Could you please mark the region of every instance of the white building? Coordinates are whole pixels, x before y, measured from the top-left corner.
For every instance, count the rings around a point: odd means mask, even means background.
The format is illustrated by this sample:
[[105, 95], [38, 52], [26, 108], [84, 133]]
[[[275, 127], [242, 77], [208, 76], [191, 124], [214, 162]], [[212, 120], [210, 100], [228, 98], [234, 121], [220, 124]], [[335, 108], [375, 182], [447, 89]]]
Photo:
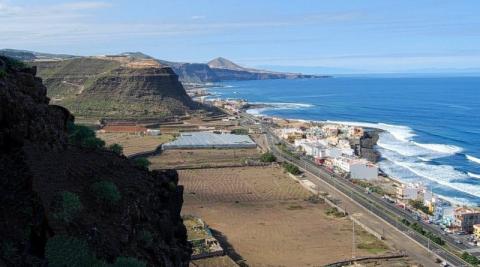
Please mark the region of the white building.
[[414, 184], [410, 183], [408, 184], [403, 184], [399, 187], [397, 187], [397, 197], [402, 200], [415, 200], [419, 198], [418, 192], [423, 190], [423, 187], [417, 184]]
[[373, 180], [378, 179], [378, 166], [367, 161], [365, 160], [361, 160], [363, 161], [357, 161], [351, 164], [350, 169], [350, 175], [352, 179], [358, 179]]

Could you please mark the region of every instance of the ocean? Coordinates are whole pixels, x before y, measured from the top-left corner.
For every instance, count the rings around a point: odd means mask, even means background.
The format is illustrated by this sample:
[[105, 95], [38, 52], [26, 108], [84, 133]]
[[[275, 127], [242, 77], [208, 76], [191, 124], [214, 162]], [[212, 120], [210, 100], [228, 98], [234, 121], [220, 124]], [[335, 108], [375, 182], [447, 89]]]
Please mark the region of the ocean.
[[210, 90], [216, 97], [227, 98], [242, 98], [254, 103], [269, 103], [271, 107], [249, 110], [249, 113], [296, 119], [323, 121], [332, 121], [383, 129], [385, 131], [380, 136], [377, 148], [382, 157], [379, 163], [380, 168], [390, 176], [404, 182], [421, 182], [435, 193], [445, 199], [458, 204], [480, 205], [480, 78], [467, 77], [453, 78], [374, 78], [358, 77], [352, 78], [343, 77], [339, 78], [287, 80], [270, 80], [225, 82]]

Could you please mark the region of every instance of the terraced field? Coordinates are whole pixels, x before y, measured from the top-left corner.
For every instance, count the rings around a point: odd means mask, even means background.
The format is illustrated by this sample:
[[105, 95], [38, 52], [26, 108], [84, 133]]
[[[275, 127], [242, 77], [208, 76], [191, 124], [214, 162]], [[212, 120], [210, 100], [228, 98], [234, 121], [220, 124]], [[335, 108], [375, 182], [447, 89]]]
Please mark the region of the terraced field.
[[[184, 170], [179, 171], [179, 183], [185, 186], [183, 214], [190, 214], [200, 217], [212, 228], [214, 233], [224, 245], [232, 258], [237, 261], [242, 261], [251, 266], [318, 266], [352, 257], [352, 222], [345, 217], [337, 218], [326, 214], [327, 205], [320, 203], [313, 203], [306, 200], [311, 194], [286, 175], [280, 167], [241, 167], [239, 168], [227, 168]], [[388, 253], [388, 249], [383, 242], [376, 240], [357, 226], [355, 233], [356, 245], [355, 256], [380, 255]]]

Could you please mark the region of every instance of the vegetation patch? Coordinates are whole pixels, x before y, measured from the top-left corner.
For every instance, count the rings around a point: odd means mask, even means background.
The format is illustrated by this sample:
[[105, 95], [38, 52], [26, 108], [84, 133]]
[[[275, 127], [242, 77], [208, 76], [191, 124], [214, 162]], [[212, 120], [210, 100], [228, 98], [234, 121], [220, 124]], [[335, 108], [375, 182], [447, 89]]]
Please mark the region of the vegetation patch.
[[70, 223], [80, 212], [83, 208], [80, 199], [78, 195], [74, 193], [66, 191], [65, 191], [60, 194], [60, 205], [59, 209], [61, 209], [52, 216], [57, 219], [62, 220], [67, 223]]
[[435, 243], [443, 246], [445, 243], [445, 241], [440, 237], [428, 231], [424, 230], [422, 226], [416, 222], [412, 223], [405, 219], [402, 219], [401, 222], [406, 225], [408, 226], [417, 232], [426, 237]]
[[97, 259], [93, 253], [90, 250], [86, 242], [75, 238], [61, 235], [57, 235], [47, 241], [45, 252], [45, 255], [49, 263], [48, 267], [49, 266], [58, 267], [71, 266], [75, 267], [86, 266], [105, 266], [105, 264]]
[[421, 200], [410, 200], [409, 203], [412, 207], [418, 210], [420, 210], [426, 214], [430, 215], [434, 215], [433, 214], [427, 206], [425, 206]]
[[283, 166], [286, 171], [294, 175], [298, 175], [302, 173], [301, 172], [297, 166], [293, 164], [289, 163], [284, 163]]
[[464, 252], [461, 256], [462, 259], [471, 264], [475, 266], [478, 266], [480, 264], [480, 260], [476, 257], [475, 256], [468, 253], [469, 252]]
[[109, 146], [108, 147], [109, 150], [117, 154], [118, 155], [122, 155], [123, 153], [123, 147], [121, 145], [114, 143], [116, 144], [113, 144]]
[[140, 158], [134, 159], [133, 161], [135, 166], [143, 169], [148, 169], [148, 167], [149, 167], [151, 163], [150, 162], [147, 158], [142, 157]]
[[146, 263], [135, 258], [129, 257], [119, 257], [112, 266], [113, 267], [146, 267]]
[[93, 130], [86, 126], [81, 125], [77, 125], [73, 123], [69, 123], [67, 127], [69, 141], [71, 144], [78, 145], [89, 148], [102, 148], [106, 145], [104, 141], [96, 137], [95, 133]]
[[260, 160], [262, 162], [274, 162], [276, 161], [276, 157], [272, 154], [274, 153], [268, 152], [266, 152], [261, 155]]
[[325, 212], [326, 215], [334, 217], [339, 218], [345, 217], [346, 215], [345, 213], [341, 212], [335, 207], [330, 207], [326, 209]]
[[101, 181], [94, 183], [92, 186], [92, 190], [94, 193], [97, 199], [101, 201], [106, 204], [111, 205], [115, 204], [121, 199], [121, 195], [117, 187], [113, 182], [107, 181]]

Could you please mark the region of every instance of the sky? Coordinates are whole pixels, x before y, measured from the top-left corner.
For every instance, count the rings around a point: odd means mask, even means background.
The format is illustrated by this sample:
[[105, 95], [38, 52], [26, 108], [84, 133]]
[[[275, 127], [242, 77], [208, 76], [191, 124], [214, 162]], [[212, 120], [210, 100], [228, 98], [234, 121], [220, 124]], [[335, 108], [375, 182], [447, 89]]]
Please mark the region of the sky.
[[427, 72], [459, 72], [480, 71], [480, 0], [345, 0], [341, 1], [305, 0], [150, 0], [101, 0], [97, 1], [17, 0], [0, 0], [0, 48], [24, 49], [42, 52], [81, 55], [113, 54], [129, 51], [140, 51], [160, 59], [185, 62], [206, 62], [215, 57], [222, 56], [242, 65], [291, 71], [352, 73]]

